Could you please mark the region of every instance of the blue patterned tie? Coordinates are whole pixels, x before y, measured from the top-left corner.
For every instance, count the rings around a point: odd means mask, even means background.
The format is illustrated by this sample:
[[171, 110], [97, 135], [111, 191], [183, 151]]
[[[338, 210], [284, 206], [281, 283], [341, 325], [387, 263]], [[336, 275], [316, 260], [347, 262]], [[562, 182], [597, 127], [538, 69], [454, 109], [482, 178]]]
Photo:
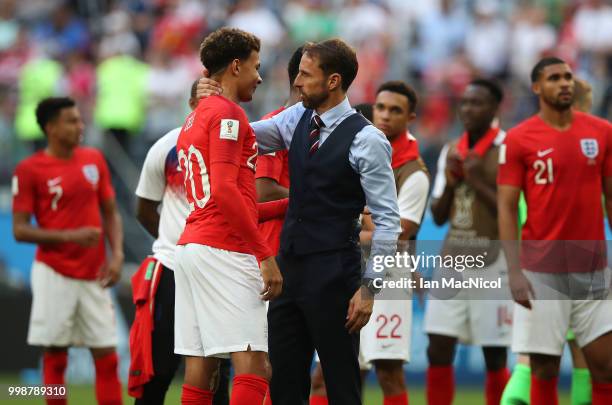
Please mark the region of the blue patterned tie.
[[318, 150], [320, 141], [320, 129], [326, 126], [325, 125], [319, 116], [315, 114], [311, 119], [309, 129], [309, 146], [310, 144], [309, 152], [309, 156], [311, 156]]

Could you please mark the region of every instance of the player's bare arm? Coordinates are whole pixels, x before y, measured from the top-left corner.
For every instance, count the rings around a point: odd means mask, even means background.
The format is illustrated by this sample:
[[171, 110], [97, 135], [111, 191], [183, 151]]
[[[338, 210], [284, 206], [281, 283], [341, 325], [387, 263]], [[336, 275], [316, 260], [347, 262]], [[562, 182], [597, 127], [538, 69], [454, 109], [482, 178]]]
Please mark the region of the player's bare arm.
[[158, 230], [159, 226], [160, 216], [158, 209], [161, 202], [138, 197], [137, 202], [136, 216], [140, 224], [146, 229], [149, 234], [155, 238], [159, 237], [158, 236]]
[[90, 226], [68, 230], [64, 230], [44, 229], [31, 224], [31, 214], [26, 212], [15, 212], [13, 215], [13, 233], [16, 240], [20, 242], [25, 242], [37, 244], [51, 244], [71, 242], [86, 247], [97, 246], [102, 232], [100, 228]]
[[289, 197], [289, 189], [280, 185], [277, 181], [271, 178], [262, 177], [256, 179], [256, 187], [258, 199], [259, 203], [278, 200]]
[[491, 184], [487, 182], [484, 173], [483, 161], [476, 153], [468, 153], [463, 162], [463, 169], [465, 180], [475, 191], [482, 200], [490, 209], [494, 211], [497, 209], [496, 184]]
[[518, 230], [518, 203], [521, 190], [517, 187], [505, 185], [500, 185], [497, 196], [498, 206], [498, 218], [500, 238], [508, 265], [509, 282], [512, 295], [514, 300], [519, 304], [529, 309], [531, 308], [530, 299], [536, 298], [531, 284], [522, 271], [520, 267], [518, 246], [517, 242]]
[[456, 174], [462, 170], [459, 157], [454, 148], [450, 147], [446, 159], [446, 163], [444, 172], [445, 180], [445, 186], [442, 195], [438, 198], [433, 198], [431, 204], [431, 210], [434, 221], [437, 225], [442, 225], [448, 221], [452, 204], [454, 199], [454, 193], [458, 180]]
[[111, 257], [103, 268], [100, 276], [100, 280], [103, 287], [110, 287], [119, 281], [124, 260], [123, 241], [123, 234], [122, 221], [118, 211], [115, 199], [111, 198], [106, 200], [101, 204], [104, 228], [109, 243], [111, 248]]

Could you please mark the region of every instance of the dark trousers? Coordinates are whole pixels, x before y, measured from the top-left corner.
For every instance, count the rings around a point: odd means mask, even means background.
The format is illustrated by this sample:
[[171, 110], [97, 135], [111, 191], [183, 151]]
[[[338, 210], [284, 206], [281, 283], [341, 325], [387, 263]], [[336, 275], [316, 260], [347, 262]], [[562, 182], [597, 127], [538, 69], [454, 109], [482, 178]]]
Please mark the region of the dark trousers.
[[359, 346], [359, 333], [349, 334], [345, 326], [349, 301], [359, 287], [361, 273], [360, 268], [361, 253], [358, 247], [298, 256], [281, 252], [278, 262], [284, 280], [283, 291], [280, 297], [272, 301], [268, 310], [269, 352], [272, 369], [272, 377], [270, 387], [273, 405], [290, 405], [307, 404], [310, 390], [310, 371], [315, 348], [319, 355], [324, 376], [330, 405], [361, 405], [361, 384], [358, 360]]
[[[174, 272], [164, 266], [155, 296], [154, 317], [154, 329], [152, 333], [152, 352], [154, 371], [154, 376], [144, 387], [142, 397], [135, 400], [135, 405], [163, 405], [166, 393], [180, 364], [181, 356], [174, 353], [174, 326], [175, 292]], [[229, 396], [228, 391], [230, 362], [226, 360], [221, 363], [220, 383], [213, 402], [214, 405], [229, 405]]]

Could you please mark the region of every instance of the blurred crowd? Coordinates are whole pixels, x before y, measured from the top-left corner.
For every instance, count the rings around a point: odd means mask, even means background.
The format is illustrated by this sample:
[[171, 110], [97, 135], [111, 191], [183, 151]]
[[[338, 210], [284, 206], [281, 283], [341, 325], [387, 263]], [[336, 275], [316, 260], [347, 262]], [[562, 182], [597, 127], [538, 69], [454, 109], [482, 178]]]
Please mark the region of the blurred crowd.
[[90, 133], [115, 139], [137, 165], [149, 145], [169, 130], [181, 124], [186, 113], [189, 87], [202, 71], [197, 50], [205, 34], [221, 26], [233, 26], [255, 33], [262, 41], [262, 84], [247, 111], [253, 120], [283, 103], [288, 91], [286, 61], [296, 47], [304, 42], [339, 36], [356, 48], [361, 68], [349, 95], [352, 103], [372, 102], [377, 85], [388, 79], [404, 79], [416, 88], [420, 96], [417, 122], [412, 130], [420, 140], [426, 160], [432, 165], [442, 142], [461, 133], [455, 115], [456, 99], [467, 82], [476, 75], [497, 78], [507, 92], [500, 124], [507, 128], [535, 111], [536, 106], [529, 89], [529, 70], [541, 56], [554, 54], [568, 61], [579, 76], [593, 85], [594, 114], [609, 117], [612, 103], [612, 0], [183, 0], [0, 0], [0, 181], [6, 185], [16, 160], [44, 144], [33, 113], [37, 101], [50, 95], [69, 94], [77, 100]]

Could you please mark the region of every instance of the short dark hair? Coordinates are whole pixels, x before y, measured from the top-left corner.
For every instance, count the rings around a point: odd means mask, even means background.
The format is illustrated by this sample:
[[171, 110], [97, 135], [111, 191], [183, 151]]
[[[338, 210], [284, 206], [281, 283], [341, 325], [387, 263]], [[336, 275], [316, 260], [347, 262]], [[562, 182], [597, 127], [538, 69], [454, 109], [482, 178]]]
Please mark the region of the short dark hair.
[[315, 43], [309, 42], [304, 47], [303, 52], [317, 57], [319, 62], [319, 66], [324, 73], [329, 76], [334, 73], [338, 73], [341, 77], [341, 87], [346, 92], [356, 77], [358, 70], [358, 63], [355, 51], [341, 39], [334, 38]]
[[57, 118], [63, 109], [75, 107], [76, 105], [75, 101], [68, 97], [52, 97], [44, 99], [38, 103], [35, 113], [37, 122], [42, 131], [46, 134], [45, 129], [46, 125]]
[[376, 95], [383, 91], [388, 91], [400, 94], [405, 96], [408, 100], [409, 108], [409, 112], [411, 113], [415, 112], [418, 102], [418, 98], [415, 90], [403, 81], [388, 81], [379, 86], [376, 92]]
[[244, 60], [250, 57], [252, 51], [259, 52], [261, 44], [259, 38], [252, 34], [236, 28], [220, 28], [209, 34], [203, 41], [200, 47], [200, 58], [202, 63], [208, 70], [210, 75], [216, 74], [228, 66], [234, 59]]
[[469, 84], [471, 86], [479, 86], [485, 88], [491, 95], [498, 105], [502, 102], [504, 95], [502, 88], [495, 82], [491, 80], [482, 78], [472, 80]]
[[355, 109], [371, 122], [373, 121], [373, 109], [372, 104], [368, 103], [362, 103], [354, 106]]
[[290, 59], [287, 66], [287, 70], [289, 79], [289, 85], [292, 87], [299, 72], [299, 66], [304, 49], [304, 46], [301, 46], [295, 50]]
[[550, 65], [563, 64], [567, 63], [563, 60], [554, 56], [552, 57], [547, 57], [540, 60], [533, 68], [530, 76], [532, 84], [533, 83], [537, 82], [543, 69]]

